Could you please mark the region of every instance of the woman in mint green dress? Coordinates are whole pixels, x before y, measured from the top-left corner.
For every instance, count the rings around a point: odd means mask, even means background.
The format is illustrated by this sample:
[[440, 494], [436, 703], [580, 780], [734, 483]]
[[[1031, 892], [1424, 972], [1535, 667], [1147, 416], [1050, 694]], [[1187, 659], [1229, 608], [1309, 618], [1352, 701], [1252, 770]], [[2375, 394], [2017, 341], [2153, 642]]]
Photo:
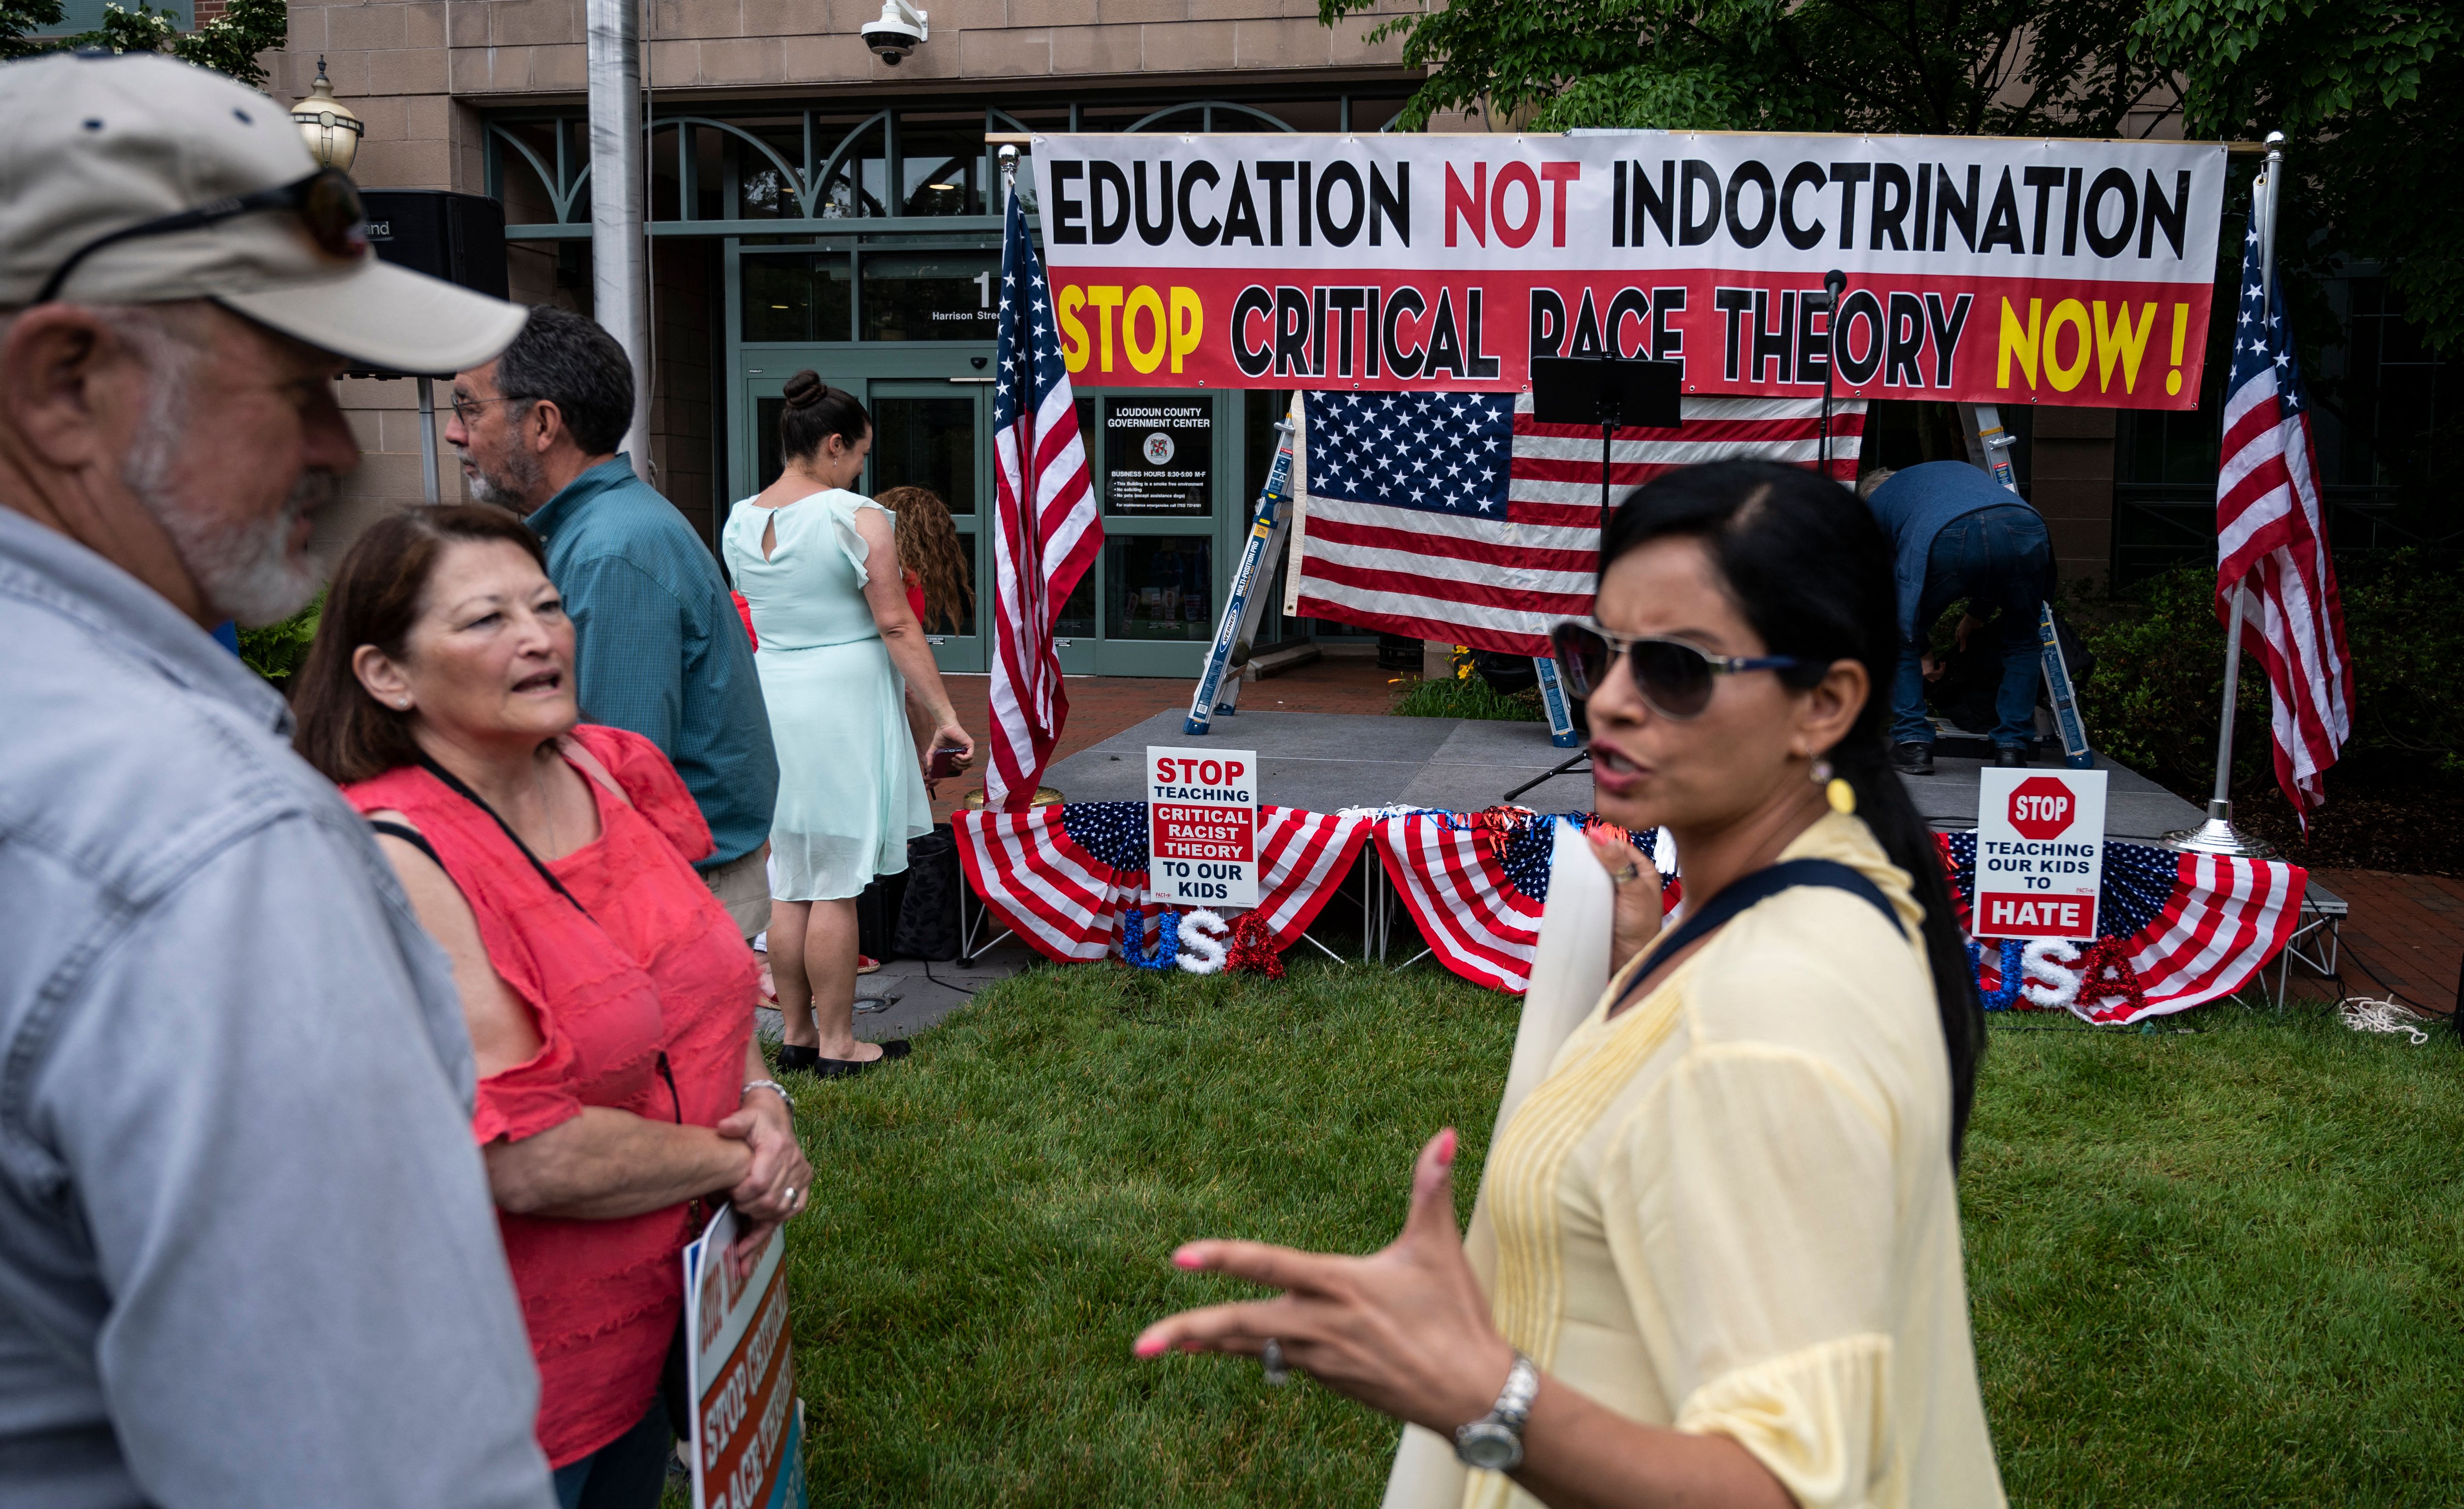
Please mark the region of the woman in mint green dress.
[[924, 776], [904, 708], [912, 696], [934, 727], [933, 745], [972, 757], [975, 744], [958, 720], [903, 589], [891, 514], [852, 491], [872, 440], [869, 419], [857, 400], [806, 370], [788, 380], [781, 424], [784, 473], [759, 495], [736, 504], [723, 534], [723, 557], [737, 589], [748, 600], [759, 647], [756, 662], [777, 748], [781, 782], [771, 840], [773, 910], [768, 948], [785, 1027], [780, 1066], [845, 1076], [905, 1054], [906, 1044], [859, 1042], [851, 1024], [858, 957], [855, 897], [877, 876], [905, 870], [907, 842], [932, 828]]

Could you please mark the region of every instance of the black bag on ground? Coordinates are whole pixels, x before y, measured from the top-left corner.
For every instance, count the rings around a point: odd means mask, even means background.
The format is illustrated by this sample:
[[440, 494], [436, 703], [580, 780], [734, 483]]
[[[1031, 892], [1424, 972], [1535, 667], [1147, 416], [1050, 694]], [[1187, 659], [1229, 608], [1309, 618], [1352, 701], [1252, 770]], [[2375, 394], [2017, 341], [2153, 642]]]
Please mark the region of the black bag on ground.
[[908, 842], [909, 867], [891, 945], [895, 956], [940, 962], [957, 958], [960, 944], [959, 887], [964, 882], [955, 838], [949, 824], [939, 824], [932, 832]]
[[893, 956], [892, 950], [901, 906], [909, 881], [907, 873], [878, 876], [856, 899], [859, 952], [878, 960], [886, 960]]

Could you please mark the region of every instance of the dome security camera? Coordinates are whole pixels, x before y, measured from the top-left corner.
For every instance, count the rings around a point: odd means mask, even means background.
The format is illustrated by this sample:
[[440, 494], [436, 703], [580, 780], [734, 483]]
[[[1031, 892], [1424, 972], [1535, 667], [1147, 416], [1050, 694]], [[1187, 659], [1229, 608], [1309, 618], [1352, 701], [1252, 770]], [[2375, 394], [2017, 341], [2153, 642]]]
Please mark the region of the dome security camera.
[[885, 0], [878, 19], [862, 29], [861, 35], [866, 46], [887, 65], [896, 66], [917, 46], [929, 39], [928, 14], [904, 0]]

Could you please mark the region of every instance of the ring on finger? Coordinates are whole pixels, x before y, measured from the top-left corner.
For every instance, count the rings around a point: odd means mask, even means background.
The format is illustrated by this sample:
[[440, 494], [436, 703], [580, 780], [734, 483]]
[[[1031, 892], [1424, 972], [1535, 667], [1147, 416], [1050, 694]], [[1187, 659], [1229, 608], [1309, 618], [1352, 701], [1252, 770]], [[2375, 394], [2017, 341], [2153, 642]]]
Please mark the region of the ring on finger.
[[1290, 1370], [1278, 1339], [1269, 1338], [1265, 1341], [1260, 1356], [1264, 1383], [1279, 1388], [1288, 1382]]

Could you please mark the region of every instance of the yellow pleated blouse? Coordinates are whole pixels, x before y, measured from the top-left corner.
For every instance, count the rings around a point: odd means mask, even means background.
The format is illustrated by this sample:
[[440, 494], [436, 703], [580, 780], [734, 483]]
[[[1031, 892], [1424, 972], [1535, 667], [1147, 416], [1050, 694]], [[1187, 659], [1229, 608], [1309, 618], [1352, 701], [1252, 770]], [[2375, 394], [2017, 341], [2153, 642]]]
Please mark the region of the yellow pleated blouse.
[[[1800, 837], [1782, 857], [1832, 859], [1859, 869], [1893, 901], [1906, 928], [1896, 931], [1868, 901], [1834, 888], [1796, 887], [1749, 909], [1614, 1020], [1604, 1014], [1647, 953], [1620, 973], [1499, 1136], [1486, 1171], [1486, 1204], [1497, 1245], [1492, 1311], [1504, 1334], [1552, 1377], [1637, 1421], [1737, 1439], [1808, 1509], [1985, 1509], [2005, 1503], [1984, 1415], [1970, 1338], [1948, 1137], [1948, 1066], [1908, 885], [1859, 819], [1832, 815]], [[1466, 1509], [1536, 1504], [1500, 1474], [1469, 1475]]]

